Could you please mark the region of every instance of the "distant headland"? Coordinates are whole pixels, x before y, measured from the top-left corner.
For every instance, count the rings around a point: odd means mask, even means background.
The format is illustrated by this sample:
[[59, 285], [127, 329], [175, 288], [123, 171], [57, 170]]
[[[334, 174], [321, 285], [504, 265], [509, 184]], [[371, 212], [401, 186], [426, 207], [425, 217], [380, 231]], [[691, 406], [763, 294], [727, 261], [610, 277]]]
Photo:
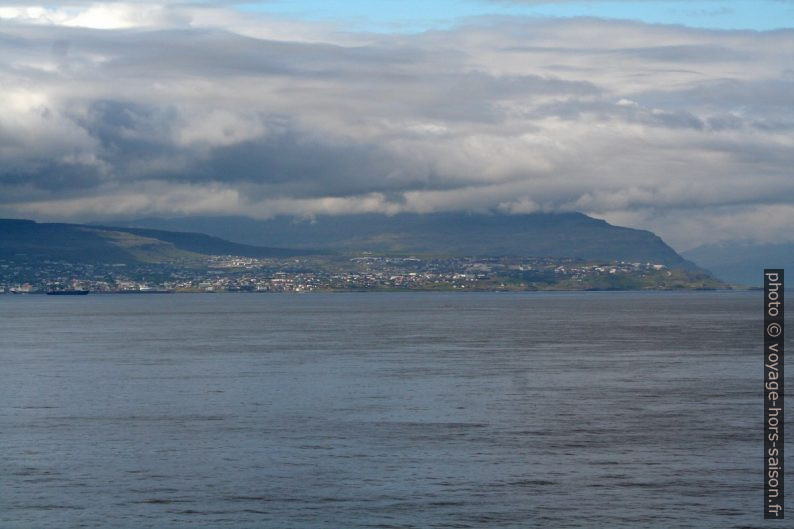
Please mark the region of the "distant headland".
[[[93, 292], [285, 292], [372, 290], [450, 290], [454, 291], [549, 290], [725, 289], [729, 286], [680, 256], [652, 232], [615, 226], [579, 213], [520, 215], [441, 213], [426, 214], [326, 216], [309, 220], [281, 217], [263, 221], [230, 217], [217, 219], [211, 232], [230, 232], [238, 242], [203, 233], [177, 231], [188, 226], [191, 220], [152, 219], [122, 222], [117, 226], [33, 222], [29, 220], [0, 219], [0, 291], [26, 293], [86, 290]], [[206, 219], [192, 219], [195, 225], [206, 223]]]

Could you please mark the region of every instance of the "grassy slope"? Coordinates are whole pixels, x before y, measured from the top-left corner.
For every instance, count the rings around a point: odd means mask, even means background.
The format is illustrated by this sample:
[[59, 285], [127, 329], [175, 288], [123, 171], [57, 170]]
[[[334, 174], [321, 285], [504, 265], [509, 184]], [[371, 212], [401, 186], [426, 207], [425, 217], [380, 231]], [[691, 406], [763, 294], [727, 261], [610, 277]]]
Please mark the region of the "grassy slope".
[[266, 248], [234, 243], [202, 234], [130, 229], [55, 223], [36, 223], [32, 221], [0, 219], [0, 259], [11, 259], [35, 262], [45, 260], [79, 262], [123, 263], [136, 262], [154, 263], [179, 261], [185, 264], [195, 260], [202, 255], [235, 255], [251, 257], [283, 257], [311, 253], [304, 250], [289, 250], [277, 248]]

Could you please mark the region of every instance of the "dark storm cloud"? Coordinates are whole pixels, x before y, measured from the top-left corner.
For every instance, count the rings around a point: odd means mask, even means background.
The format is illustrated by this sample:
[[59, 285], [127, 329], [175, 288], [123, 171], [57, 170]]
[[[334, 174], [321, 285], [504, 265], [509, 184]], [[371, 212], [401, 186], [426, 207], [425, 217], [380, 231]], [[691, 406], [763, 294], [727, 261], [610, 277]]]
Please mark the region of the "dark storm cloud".
[[[684, 245], [703, 235], [693, 225], [703, 222], [727, 234], [755, 236], [765, 212], [793, 209], [794, 123], [794, 77], [791, 73], [794, 32], [709, 31], [590, 19], [552, 20], [488, 17], [454, 29], [411, 35], [344, 34], [318, 25], [291, 23], [210, 7], [162, 5], [142, 9], [132, 4], [114, 3], [101, 9], [90, 4], [77, 13], [54, 10], [41, 19], [7, 19], [0, 24], [0, 213], [58, 218], [148, 214], [235, 213], [254, 215], [483, 209], [517, 212], [577, 209], [619, 222], [656, 229]], [[731, 220], [724, 208], [741, 206], [744, 225]]]

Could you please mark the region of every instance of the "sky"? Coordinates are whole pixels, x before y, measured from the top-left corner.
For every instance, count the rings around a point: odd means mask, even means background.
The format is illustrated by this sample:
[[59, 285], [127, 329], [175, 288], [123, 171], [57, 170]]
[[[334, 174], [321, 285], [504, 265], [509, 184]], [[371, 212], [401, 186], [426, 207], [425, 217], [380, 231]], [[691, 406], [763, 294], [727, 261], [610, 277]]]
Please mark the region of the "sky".
[[450, 29], [463, 18], [494, 15], [511, 16], [575, 17], [581, 16], [640, 21], [653, 24], [674, 24], [713, 29], [743, 29], [766, 30], [790, 27], [794, 16], [793, 2], [773, 0], [759, 0], [724, 2], [710, 0], [634, 1], [558, 1], [508, 0], [351, 0], [343, 1], [315, 0], [275, 1], [238, 5], [239, 9], [250, 12], [273, 13], [307, 20], [332, 21], [357, 30], [387, 32], [417, 32], [432, 29]]
[[159, 216], [242, 215], [259, 218], [376, 212], [486, 211], [508, 213], [579, 211], [620, 225], [653, 230], [680, 251], [713, 241], [794, 242], [794, 1], [543, 2], [528, 0], [323, 1], [83, 2], [33, 4], [9, 0], [0, 4], [0, 216], [78, 222]]

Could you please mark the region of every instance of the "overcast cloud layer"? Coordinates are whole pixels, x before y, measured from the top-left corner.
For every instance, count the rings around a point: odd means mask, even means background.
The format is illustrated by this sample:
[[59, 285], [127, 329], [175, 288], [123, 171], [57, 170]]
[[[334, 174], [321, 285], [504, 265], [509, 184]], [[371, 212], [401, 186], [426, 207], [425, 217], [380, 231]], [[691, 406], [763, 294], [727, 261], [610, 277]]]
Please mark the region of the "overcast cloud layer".
[[0, 215], [44, 219], [84, 220], [157, 215], [240, 214], [263, 218], [279, 214], [469, 210], [500, 210], [505, 212], [580, 211], [623, 225], [652, 229], [681, 250], [715, 239], [794, 240], [794, 31], [756, 32], [711, 31], [592, 19], [543, 20], [518, 18], [476, 19], [453, 30], [410, 35], [351, 34], [332, 27], [274, 19], [216, 7], [117, 3], [66, 8], [0, 7]]

